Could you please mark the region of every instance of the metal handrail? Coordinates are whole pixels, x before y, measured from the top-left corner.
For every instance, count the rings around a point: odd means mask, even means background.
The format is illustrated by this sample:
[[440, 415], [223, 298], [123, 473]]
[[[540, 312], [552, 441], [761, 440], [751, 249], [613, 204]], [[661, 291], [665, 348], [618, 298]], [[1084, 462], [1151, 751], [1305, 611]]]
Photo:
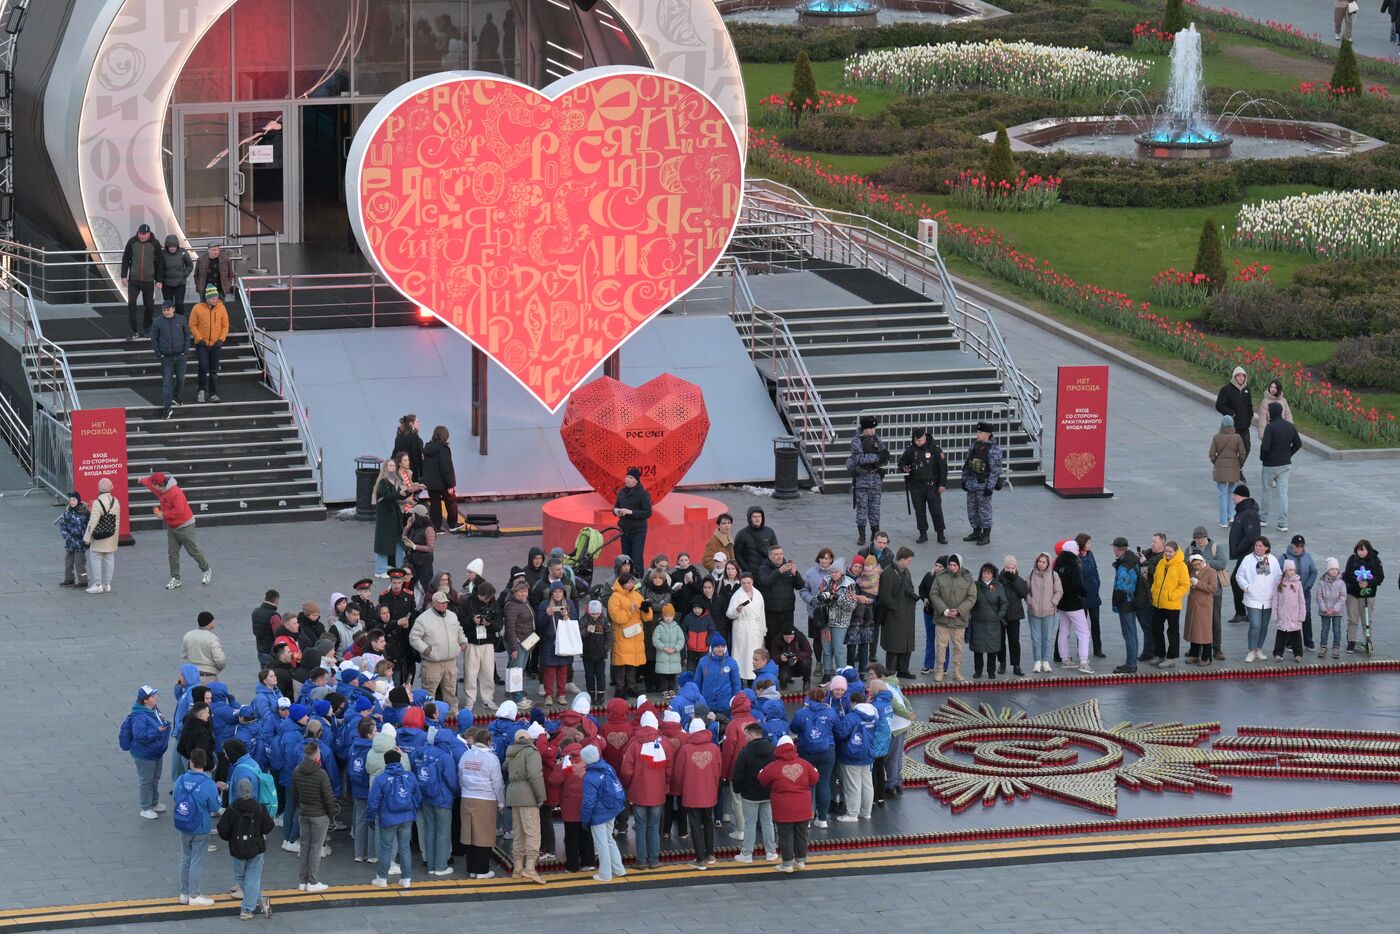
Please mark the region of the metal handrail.
[[237, 277], [233, 287], [244, 308], [247, 327], [256, 357], [262, 367], [265, 382], [292, 407], [295, 422], [308, 458], [313, 458], [320, 496], [324, 501], [324, 484], [323, 449], [316, 443], [309, 419], [309, 411], [302, 402], [294, 382], [294, 371], [287, 361], [280, 340], [270, 334], [259, 325], [253, 311], [244, 277]]
[[[41, 323], [29, 288], [4, 265], [0, 263], [0, 290], [7, 296], [4, 305], [7, 326], [12, 335], [18, 327], [23, 333], [21, 348], [31, 395], [37, 408], [43, 400], [49, 400], [49, 407], [55, 409], [66, 424], [72, 411], [81, 407], [76, 387], [66, 353], [61, 346], [44, 337]], [[16, 310], [16, 296], [22, 301], [23, 314]]]
[[914, 427], [926, 428], [947, 454], [950, 477], [960, 476], [962, 461], [956, 454], [969, 449], [977, 434], [976, 424], [986, 422], [993, 426], [992, 437], [1000, 443], [1003, 453], [1003, 475], [1008, 486], [1012, 484], [1012, 473], [1007, 467], [1012, 437], [1018, 431], [1026, 432], [1039, 459], [1039, 449], [1012, 402], [1002, 403], [983, 403], [870, 410], [870, 414], [879, 414], [880, 430], [889, 437], [908, 437]]
[[734, 285], [733, 314], [737, 328], [745, 339], [750, 357], [756, 364], [766, 359], [777, 388], [777, 402], [791, 429], [796, 433], [802, 458], [817, 487], [824, 485], [824, 461], [820, 451], [836, 437], [836, 430], [784, 317], [757, 305], [742, 263], [728, 257], [722, 265], [732, 273]]
[[[110, 275], [97, 271], [105, 267], [116, 267], [118, 271], [125, 250], [49, 250], [12, 240], [0, 239], [0, 264], [30, 288], [32, 294], [40, 301], [54, 302], [81, 297], [81, 301], [91, 301], [94, 292], [124, 300], [124, 296], [114, 281], [116, 273]], [[216, 245], [224, 246], [233, 262], [243, 259], [237, 236], [231, 235], [227, 237], [192, 237], [187, 239], [187, 250], [197, 254], [201, 248]], [[66, 277], [63, 273], [71, 270], [80, 272], [81, 276]]]
[[[990, 308], [962, 297], [939, 252], [907, 234], [864, 215], [816, 206], [803, 194], [783, 184], [757, 178], [746, 184], [744, 211], [757, 214], [761, 224], [764, 210], [789, 218], [804, 216], [817, 228], [844, 244], [839, 258], [848, 264], [875, 270], [927, 296], [936, 288], [949, 312], [950, 320], [964, 345], [997, 370], [998, 375], [1018, 409], [1039, 455], [1043, 436], [1043, 423], [1036, 405], [1043, 395], [1041, 387], [1015, 364]], [[815, 256], [819, 246], [813, 237], [812, 250]]]
[[[281, 240], [280, 233], [264, 221], [260, 215], [248, 210], [225, 195], [223, 199], [225, 203], [232, 207], [239, 213], [253, 220], [258, 228], [261, 228], [273, 236], [275, 266], [277, 279], [282, 280], [282, 270], [280, 254], [280, 246]], [[262, 232], [255, 234], [257, 250], [257, 271], [262, 272], [267, 271], [261, 262]]]
[[6, 438], [27, 474], [34, 476], [33, 462], [32, 433], [13, 404], [4, 394], [0, 392], [0, 434]]
[[[383, 303], [389, 305], [407, 305], [412, 304], [376, 271], [346, 273], [294, 274], [279, 277], [250, 275], [241, 276], [249, 301], [261, 293], [271, 293], [286, 300], [286, 331], [296, 330], [295, 316], [298, 308], [316, 308], [335, 307], [339, 317], [350, 319], [368, 319], [370, 328], [378, 327], [379, 302], [379, 290], [388, 290], [390, 294]], [[299, 295], [345, 291], [368, 291], [367, 301], [302, 302], [298, 302]], [[279, 308], [269, 310], [268, 321], [280, 320], [284, 312]], [[347, 310], [368, 304], [368, 312]], [[246, 308], [252, 309], [251, 300]]]

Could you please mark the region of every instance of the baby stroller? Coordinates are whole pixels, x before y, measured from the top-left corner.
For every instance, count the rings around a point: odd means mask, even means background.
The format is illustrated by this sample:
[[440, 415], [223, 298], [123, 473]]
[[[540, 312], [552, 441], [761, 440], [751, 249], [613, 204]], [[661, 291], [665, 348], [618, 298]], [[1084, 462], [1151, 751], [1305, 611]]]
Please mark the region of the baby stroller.
[[[591, 588], [595, 561], [603, 549], [621, 537], [620, 528], [610, 527], [601, 530], [586, 526], [578, 534], [572, 553], [564, 557], [564, 565], [571, 569], [580, 591]], [[609, 533], [616, 533], [609, 537]]]

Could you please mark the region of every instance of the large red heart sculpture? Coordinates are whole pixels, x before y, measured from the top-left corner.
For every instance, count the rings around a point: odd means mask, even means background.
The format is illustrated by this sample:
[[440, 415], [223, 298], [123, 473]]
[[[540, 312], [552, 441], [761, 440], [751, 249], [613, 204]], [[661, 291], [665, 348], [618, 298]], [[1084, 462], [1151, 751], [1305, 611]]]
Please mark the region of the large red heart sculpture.
[[552, 413], [585, 377], [640, 327], [704, 278], [722, 256], [738, 219], [743, 179], [740, 145], [720, 108], [702, 92], [677, 79], [654, 72], [605, 67], [577, 73], [540, 92], [500, 77], [461, 72], [433, 75], [407, 83], [377, 104], [355, 136], [346, 179], [351, 218], [366, 254], [389, 282], [410, 300], [437, 315], [506, 369]]
[[642, 482], [655, 502], [659, 502], [677, 485], [701, 453], [710, 423], [700, 387], [673, 375], [665, 373], [634, 389], [606, 376], [583, 386], [570, 397], [560, 430], [567, 456], [592, 488], [611, 503], [630, 466], [642, 468]]

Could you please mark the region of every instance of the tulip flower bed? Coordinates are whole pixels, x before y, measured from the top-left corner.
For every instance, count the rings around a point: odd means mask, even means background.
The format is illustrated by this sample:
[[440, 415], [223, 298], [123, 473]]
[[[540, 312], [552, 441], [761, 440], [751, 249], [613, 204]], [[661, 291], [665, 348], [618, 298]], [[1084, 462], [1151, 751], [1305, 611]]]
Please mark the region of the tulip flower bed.
[[1135, 25], [1132, 32], [1132, 51], [1150, 54], [1168, 55], [1172, 51], [1174, 40], [1174, 33], [1166, 32], [1160, 29], [1156, 23], [1151, 21], [1145, 21]]
[[[882, 188], [866, 176], [832, 171], [818, 160], [788, 152], [779, 140], [761, 130], [749, 131], [749, 172], [784, 182], [808, 193], [814, 199], [866, 215], [912, 235], [920, 218], [932, 218], [938, 221], [941, 249], [1043, 299], [1084, 315], [1224, 377], [1237, 365], [1244, 365], [1259, 386], [1276, 377], [1290, 389], [1294, 407], [1322, 423], [1367, 443], [1400, 443], [1400, 431], [1392, 414], [1364, 405], [1361, 396], [1318, 379], [1308, 367], [1266, 354], [1264, 349], [1222, 342], [1187, 323], [1155, 313], [1151, 303], [1057, 272], [1049, 262], [1023, 252], [1006, 242], [994, 228], [960, 224], [945, 212]], [[1250, 281], [1267, 273], [1262, 267], [1247, 275]]]
[[[1201, 308], [1209, 297], [1210, 279], [1203, 273], [1188, 272], [1170, 268], [1155, 275], [1152, 280], [1149, 293], [1152, 303], [1164, 307], [1187, 308]], [[1227, 291], [1237, 294], [1263, 294], [1272, 291], [1272, 284], [1268, 276], [1272, 267], [1255, 261], [1246, 266], [1238, 259], [1234, 259], [1235, 270], [1225, 287]]]
[[776, 93], [760, 100], [755, 122], [768, 126], [795, 127], [802, 116], [824, 114], [850, 114], [859, 102], [858, 98], [852, 95], [823, 89], [818, 91], [817, 101], [805, 101], [805, 106], [797, 106], [785, 95]]
[[1134, 59], [1081, 49], [994, 40], [974, 43], [948, 43], [867, 52], [853, 57], [846, 62], [844, 77], [848, 84], [890, 89], [915, 96], [947, 90], [993, 90], [1017, 96], [1062, 99], [1099, 95], [1106, 96], [1117, 90], [1146, 85], [1151, 66]]
[[1304, 253], [1322, 259], [1356, 258], [1400, 255], [1400, 192], [1346, 191], [1297, 196], [1247, 205], [1241, 209], [1233, 239], [1236, 244], [1263, 249]]
[[974, 210], [1007, 211], [1030, 211], [1050, 208], [1058, 202], [1060, 178], [1029, 175], [1021, 169], [1015, 179], [994, 181], [981, 172], [965, 169], [955, 178], [944, 181], [955, 204]]

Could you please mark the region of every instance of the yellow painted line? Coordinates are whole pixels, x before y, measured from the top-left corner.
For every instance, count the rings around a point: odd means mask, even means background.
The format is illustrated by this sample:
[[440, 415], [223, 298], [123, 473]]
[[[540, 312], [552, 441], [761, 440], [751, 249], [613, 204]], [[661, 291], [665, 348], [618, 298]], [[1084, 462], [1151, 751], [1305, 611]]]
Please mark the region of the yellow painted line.
[[[1365, 821], [1321, 821], [1292, 825], [1264, 825], [1229, 828], [1200, 828], [1166, 832], [1110, 833], [1091, 836], [1049, 836], [1016, 841], [983, 841], [946, 847], [935, 845], [811, 855], [806, 869], [836, 869], [866, 870], [887, 867], [936, 866], [979, 861], [1005, 862], [1019, 859], [1050, 856], [1093, 855], [1213, 845], [1250, 844], [1363, 837], [1381, 831], [1400, 831], [1400, 818]], [[277, 906], [335, 904], [347, 898], [381, 900], [450, 896], [493, 895], [595, 888], [606, 886], [581, 873], [554, 877], [545, 885], [505, 878], [483, 882], [472, 880], [422, 882], [407, 891], [397, 886], [381, 888], [367, 884], [338, 886], [329, 892], [311, 895], [295, 890], [268, 890]], [[167, 899], [123, 901], [0, 911], [0, 929], [25, 924], [159, 915], [163, 918], [197, 911]], [[634, 872], [614, 880], [618, 884], [655, 882], [663, 877], [669, 884], [746, 875], [773, 870], [771, 863], [737, 864], [727, 861], [702, 871], [684, 863], [671, 864], [654, 871]], [[215, 897], [216, 904], [232, 907], [238, 901], [227, 895]]]

